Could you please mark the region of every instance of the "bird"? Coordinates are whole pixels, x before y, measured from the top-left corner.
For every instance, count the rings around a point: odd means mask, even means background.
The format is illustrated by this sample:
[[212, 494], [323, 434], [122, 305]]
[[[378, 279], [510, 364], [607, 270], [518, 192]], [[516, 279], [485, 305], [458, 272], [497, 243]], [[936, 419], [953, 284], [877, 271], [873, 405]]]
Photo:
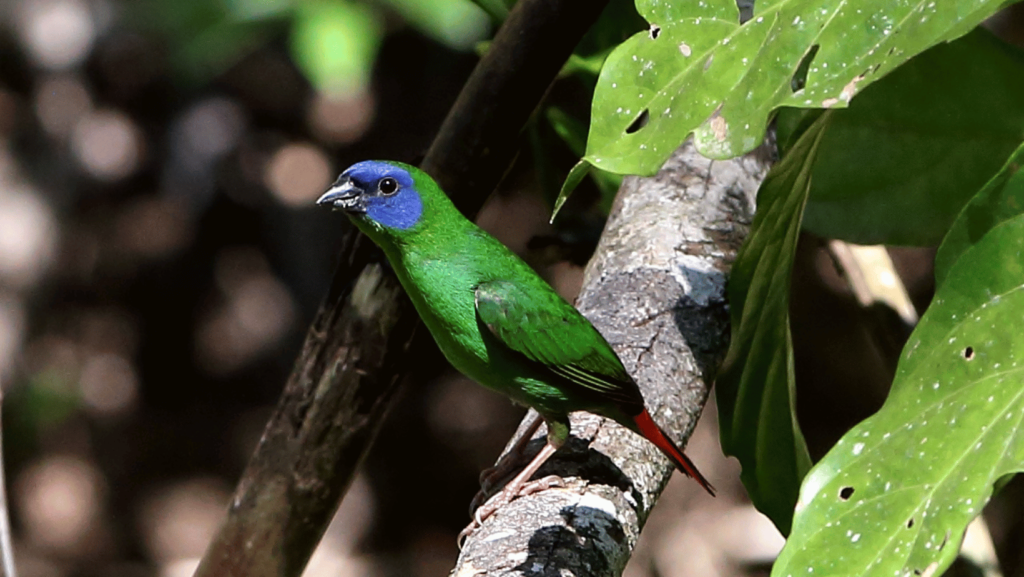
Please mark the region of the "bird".
[[526, 263], [503, 244], [464, 216], [430, 176], [414, 166], [398, 162], [369, 160], [356, 163], [344, 171], [315, 204], [346, 213], [357, 228], [381, 248], [426, 327], [451, 365], [473, 380], [535, 410], [547, 426], [546, 444], [524, 469], [506, 485], [484, 514], [474, 515], [477, 526], [503, 504], [529, 491], [529, 479], [570, 437], [569, 413], [582, 410], [609, 418], [651, 442], [681, 471], [714, 496], [714, 488], [650, 415], [639, 388], [605, 338], [595, 327]]

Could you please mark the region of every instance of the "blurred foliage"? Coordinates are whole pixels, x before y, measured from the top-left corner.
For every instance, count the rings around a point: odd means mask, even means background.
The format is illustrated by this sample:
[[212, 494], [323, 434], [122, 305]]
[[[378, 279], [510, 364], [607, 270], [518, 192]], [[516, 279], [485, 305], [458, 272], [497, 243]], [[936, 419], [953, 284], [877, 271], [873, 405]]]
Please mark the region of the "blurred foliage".
[[329, 94], [345, 95], [365, 91], [369, 84], [372, 66], [383, 35], [382, 24], [379, 14], [368, 6], [351, 2], [308, 2], [300, 5], [296, 11], [292, 32], [292, 53], [297, 63], [315, 88]]
[[313, 86], [322, 91], [343, 95], [368, 89], [370, 76], [385, 29], [385, 19], [391, 11], [422, 32], [456, 49], [468, 49], [488, 32], [487, 16], [469, 0], [216, 0], [185, 0], [179, 1], [155, 0], [129, 5], [129, 16], [135, 25], [156, 30], [170, 40], [175, 68], [192, 82], [205, 82], [221, 73], [247, 53], [281, 35], [290, 28], [292, 56]]

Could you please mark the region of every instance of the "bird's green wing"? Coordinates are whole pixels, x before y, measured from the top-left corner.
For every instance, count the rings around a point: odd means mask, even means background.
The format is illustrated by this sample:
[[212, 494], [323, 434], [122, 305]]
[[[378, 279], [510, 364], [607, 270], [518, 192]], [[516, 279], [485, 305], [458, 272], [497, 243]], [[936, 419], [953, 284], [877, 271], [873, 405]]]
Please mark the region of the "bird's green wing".
[[479, 319], [503, 344], [545, 367], [563, 381], [582, 388], [581, 392], [612, 401], [631, 414], [643, 411], [643, 401], [640, 391], [604, 338], [577, 310], [546, 285], [505, 281], [482, 282], [475, 290], [476, 309]]

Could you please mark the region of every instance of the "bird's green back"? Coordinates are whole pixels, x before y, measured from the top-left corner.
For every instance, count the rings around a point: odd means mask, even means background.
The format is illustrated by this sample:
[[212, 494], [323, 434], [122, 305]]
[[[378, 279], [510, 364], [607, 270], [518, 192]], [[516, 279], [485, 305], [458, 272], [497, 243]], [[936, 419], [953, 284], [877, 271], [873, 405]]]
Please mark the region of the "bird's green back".
[[597, 330], [514, 253], [461, 214], [430, 177], [412, 166], [395, 164], [408, 171], [422, 200], [422, 215], [414, 225], [405, 229], [388, 228], [364, 219], [354, 219], [358, 227], [383, 248], [419, 314], [450, 363], [471, 378], [543, 413], [563, 414], [573, 410], [588, 410], [611, 417], [633, 428], [631, 416], [643, 410], [642, 396], [610, 347]]

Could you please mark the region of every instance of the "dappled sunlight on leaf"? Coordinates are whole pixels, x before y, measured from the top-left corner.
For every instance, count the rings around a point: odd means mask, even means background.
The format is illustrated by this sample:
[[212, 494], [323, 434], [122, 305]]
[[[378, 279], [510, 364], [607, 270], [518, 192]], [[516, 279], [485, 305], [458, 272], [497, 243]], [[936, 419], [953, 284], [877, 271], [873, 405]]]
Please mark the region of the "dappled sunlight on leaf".
[[[970, 2], [882, 2], [878, 0], [861, 0], [838, 3], [816, 3], [792, 0], [756, 5], [753, 17], [741, 26], [737, 5], [727, 0], [706, 0], [698, 2], [661, 2], [650, 0], [638, 2], [638, 10], [659, 32], [641, 31], [613, 51], [602, 70], [594, 98], [591, 127], [585, 160], [602, 169], [623, 174], [652, 175], [667, 157], [692, 132], [699, 152], [713, 158], [728, 158], [748, 152], [761, 143], [770, 114], [779, 106], [826, 108], [845, 107], [859, 91], [917, 53], [938, 42], [953, 39], [967, 32], [1002, 5], [997, 0], [977, 0]], [[804, 62], [807, 77], [794, 78]], [[644, 126], [631, 130], [642, 116], [648, 118]]]

